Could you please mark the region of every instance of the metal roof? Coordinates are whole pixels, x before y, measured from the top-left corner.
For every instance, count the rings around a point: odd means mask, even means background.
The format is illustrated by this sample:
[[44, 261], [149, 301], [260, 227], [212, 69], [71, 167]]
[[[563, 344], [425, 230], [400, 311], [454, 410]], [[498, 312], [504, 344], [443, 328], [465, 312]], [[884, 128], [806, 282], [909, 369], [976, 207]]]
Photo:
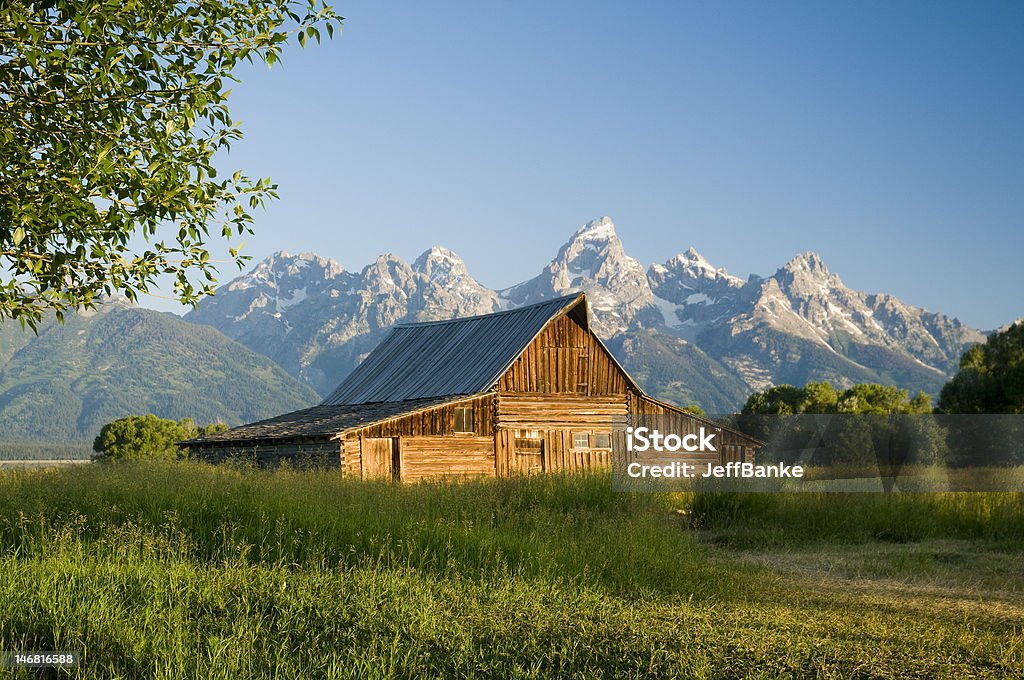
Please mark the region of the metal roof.
[[323, 405], [361, 404], [377, 402], [393, 402], [456, 395], [474, 394], [489, 390], [547, 324], [579, 303], [586, 304], [584, 294], [579, 293], [528, 306], [491, 314], [444, 321], [420, 323], [396, 326], [357, 368], [323, 401]]

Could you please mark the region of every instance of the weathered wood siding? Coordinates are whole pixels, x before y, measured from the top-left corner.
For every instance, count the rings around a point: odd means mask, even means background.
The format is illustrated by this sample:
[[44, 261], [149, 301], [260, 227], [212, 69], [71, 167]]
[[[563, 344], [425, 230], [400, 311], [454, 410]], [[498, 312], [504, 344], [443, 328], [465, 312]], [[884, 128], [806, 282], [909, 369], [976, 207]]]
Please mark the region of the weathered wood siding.
[[494, 440], [490, 436], [461, 436], [449, 437], [432, 436], [406, 437], [400, 438], [401, 480], [413, 482], [424, 479], [451, 476], [495, 476]]
[[393, 478], [392, 461], [394, 443], [391, 437], [362, 437], [361, 442], [362, 479], [389, 479]]
[[408, 436], [455, 436], [455, 407], [473, 406], [474, 412], [474, 432], [481, 435], [491, 434], [494, 426], [494, 395], [485, 395], [474, 399], [469, 399], [436, 407], [406, 416], [400, 417], [347, 433], [350, 436], [377, 437]]
[[627, 415], [626, 394], [606, 396], [589, 396], [571, 394], [557, 395], [543, 395], [524, 393], [501, 393], [496, 396], [496, 419], [498, 428], [534, 429], [578, 427], [601, 427], [609, 429], [616, 425], [625, 427]]
[[499, 380], [497, 387], [499, 392], [567, 393], [590, 395], [624, 395], [627, 388], [627, 379], [608, 353], [579, 322], [569, 315], [564, 315], [550, 324], [527, 348]]
[[[393, 437], [398, 439], [399, 478], [403, 481], [416, 481], [420, 479], [450, 475], [461, 476], [493, 476], [495, 472], [494, 447], [494, 394], [440, 406], [359, 429], [347, 432], [343, 444], [344, 457], [343, 473], [350, 476], [366, 478], [390, 478], [395, 474], [390, 456]], [[473, 407], [473, 433], [455, 433], [455, 410], [459, 407]]]
[[[650, 417], [650, 423], [656, 423], [663, 432], [673, 432], [680, 435], [697, 434], [702, 426], [706, 432], [716, 432], [715, 442], [718, 452], [679, 454], [660, 454], [667, 460], [678, 460], [684, 457], [688, 461], [700, 464], [708, 463], [721, 464], [732, 462], [754, 462], [754, 449], [749, 446], [750, 441], [707, 420], [683, 413], [642, 395], [631, 392], [629, 396], [630, 425], [637, 426], [644, 423], [644, 417]], [[646, 454], [645, 462], [654, 462], [655, 453]]]
[[554, 320], [525, 350], [498, 382], [495, 409], [495, 464], [498, 477], [554, 471], [583, 471], [611, 465], [611, 449], [575, 446], [574, 434], [585, 433], [592, 438], [596, 432], [612, 435], [615, 429], [624, 429], [627, 417], [628, 379], [607, 351], [586, 328], [581, 315], [571, 313]]
[[356, 435], [351, 435], [345, 437], [341, 444], [342, 457], [341, 466], [343, 476], [355, 478], [360, 478], [362, 473], [362, 464], [361, 445], [360, 438]]
[[[611, 449], [596, 447], [593, 436], [598, 433], [613, 435], [617, 428], [620, 432], [627, 422], [626, 395], [589, 396], [574, 394], [549, 395], [530, 393], [501, 393], [496, 396], [497, 428], [495, 435], [495, 462], [497, 476], [507, 476], [555, 471], [583, 471], [611, 465]], [[592, 444], [587, 447], [576, 447], [573, 436], [578, 433], [588, 435]]]

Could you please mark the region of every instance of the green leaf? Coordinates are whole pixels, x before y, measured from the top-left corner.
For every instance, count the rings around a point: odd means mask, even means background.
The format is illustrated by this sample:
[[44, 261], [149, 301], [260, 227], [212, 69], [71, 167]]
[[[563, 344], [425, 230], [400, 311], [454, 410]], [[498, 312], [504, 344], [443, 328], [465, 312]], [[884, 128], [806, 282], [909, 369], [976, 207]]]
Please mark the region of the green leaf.
[[12, 237], [13, 242], [14, 246], [19, 246], [25, 238], [25, 231], [23, 227], [19, 227], [14, 230]]

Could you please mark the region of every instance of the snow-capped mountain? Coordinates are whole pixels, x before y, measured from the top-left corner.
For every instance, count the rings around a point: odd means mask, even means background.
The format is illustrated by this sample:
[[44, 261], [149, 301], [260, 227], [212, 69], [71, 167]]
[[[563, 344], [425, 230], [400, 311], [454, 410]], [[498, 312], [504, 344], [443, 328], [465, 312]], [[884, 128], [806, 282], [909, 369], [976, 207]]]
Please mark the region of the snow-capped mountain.
[[673, 327], [693, 327], [719, 320], [731, 310], [744, 283], [742, 279], [731, 275], [723, 268], [716, 268], [692, 247], [685, 252], [676, 255], [663, 264], [654, 264], [648, 269], [647, 276], [666, 325]]
[[626, 254], [609, 217], [603, 217], [587, 223], [576, 232], [538, 276], [501, 292], [501, 296], [514, 305], [527, 304], [576, 291], [586, 291], [594, 316], [594, 328], [602, 336], [611, 337], [626, 330], [640, 311], [653, 305], [654, 297], [643, 266], [636, 260]]
[[357, 273], [347, 272], [336, 262], [307, 252], [294, 256], [285, 251], [272, 255], [247, 274], [218, 289], [216, 295], [185, 317], [192, 322], [213, 325], [242, 344], [266, 355], [322, 393], [331, 390], [379, 340], [383, 332], [396, 323], [450, 318], [493, 312], [500, 308], [497, 294], [478, 283], [469, 274], [463, 262], [450, 250], [436, 247], [422, 254], [412, 266], [387, 253]]
[[815, 253], [799, 254], [770, 276], [741, 279], [714, 265], [692, 248], [648, 269], [625, 252], [611, 219], [605, 216], [581, 226], [535, 278], [497, 292], [478, 283], [458, 256], [439, 245], [425, 252], [411, 266], [391, 254], [383, 255], [357, 273], [347, 272], [337, 263], [312, 254], [277, 253], [220, 289], [187, 319], [211, 325], [275, 361], [322, 393], [331, 390], [377, 342], [385, 329], [398, 322], [440, 319], [487, 313], [581, 290], [589, 295], [594, 327], [626, 366], [653, 393], [679, 401], [700, 403], [710, 410], [736, 409], [750, 391], [774, 384], [829, 380], [841, 387], [857, 382], [881, 382], [934, 394], [955, 370], [962, 351], [985, 336], [955, 319], [907, 305], [891, 295], [863, 293], [847, 288]]
[[934, 393], [955, 370], [959, 357], [968, 345], [985, 340], [983, 334], [953, 319], [904, 304], [892, 296], [866, 294], [847, 288], [838, 276], [830, 272], [816, 253], [806, 253], [793, 258], [769, 278], [749, 280], [741, 289], [727, 321], [708, 324], [699, 335], [699, 343], [715, 348], [715, 356], [735, 371], [749, 386], [760, 389], [772, 384], [828, 380], [843, 386], [856, 382], [883, 382]]

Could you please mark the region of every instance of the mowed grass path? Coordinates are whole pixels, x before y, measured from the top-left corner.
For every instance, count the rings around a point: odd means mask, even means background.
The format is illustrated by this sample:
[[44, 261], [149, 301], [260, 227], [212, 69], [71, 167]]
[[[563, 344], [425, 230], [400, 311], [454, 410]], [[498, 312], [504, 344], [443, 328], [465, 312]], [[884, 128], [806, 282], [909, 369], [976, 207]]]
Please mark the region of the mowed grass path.
[[0, 472], [0, 649], [79, 650], [86, 656], [79, 670], [44, 677], [120, 678], [613, 677], [865, 677], [1024, 677], [1024, 504], [1017, 494], [875, 495], [637, 495], [612, 493], [609, 476], [534, 478], [410, 486], [344, 481], [331, 472], [243, 471], [184, 463]]

